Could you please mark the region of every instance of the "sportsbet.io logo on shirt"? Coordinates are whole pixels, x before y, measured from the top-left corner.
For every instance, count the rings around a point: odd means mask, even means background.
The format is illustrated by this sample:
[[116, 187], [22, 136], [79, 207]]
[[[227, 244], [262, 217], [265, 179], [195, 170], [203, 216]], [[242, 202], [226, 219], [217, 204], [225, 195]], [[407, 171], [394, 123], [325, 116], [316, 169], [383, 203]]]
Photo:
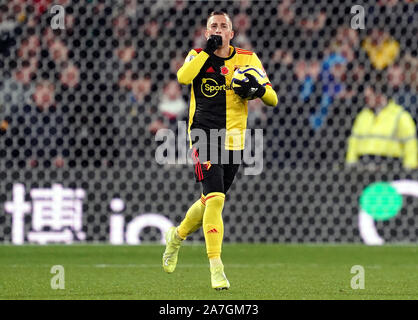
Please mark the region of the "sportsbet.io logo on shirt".
[[211, 78], [203, 78], [202, 81], [201, 87], [201, 91], [203, 95], [209, 98], [211, 98], [217, 95], [219, 91], [224, 91], [233, 89], [231, 87], [231, 86], [225, 84], [221, 85], [218, 84], [217, 81]]

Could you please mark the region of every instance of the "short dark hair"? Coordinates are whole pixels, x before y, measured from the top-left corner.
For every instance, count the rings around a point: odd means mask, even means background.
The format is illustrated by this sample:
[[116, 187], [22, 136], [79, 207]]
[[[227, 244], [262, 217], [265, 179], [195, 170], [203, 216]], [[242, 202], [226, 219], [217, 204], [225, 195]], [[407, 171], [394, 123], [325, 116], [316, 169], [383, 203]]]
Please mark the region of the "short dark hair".
[[209, 16], [208, 18], [209, 18], [216, 15], [224, 15], [229, 17], [228, 13], [227, 13], [223, 11], [212, 11]]
[[229, 19], [231, 26], [231, 30], [232, 28], [232, 20], [228, 13], [223, 11], [214, 11], [210, 13], [207, 19], [208, 22], [210, 18], [214, 16], [222, 15]]

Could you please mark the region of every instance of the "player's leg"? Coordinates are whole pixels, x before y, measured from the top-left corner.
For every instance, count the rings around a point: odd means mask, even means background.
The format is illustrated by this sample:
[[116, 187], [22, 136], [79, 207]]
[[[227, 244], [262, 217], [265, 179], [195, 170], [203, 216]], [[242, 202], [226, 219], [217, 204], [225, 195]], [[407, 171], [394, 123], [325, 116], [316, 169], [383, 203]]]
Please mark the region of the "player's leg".
[[177, 228], [177, 234], [180, 238], [184, 240], [189, 235], [193, 233], [199, 229], [202, 225], [203, 217], [205, 209], [205, 198], [203, 194], [202, 194], [200, 199], [195, 202], [188, 210], [184, 219]]
[[177, 264], [178, 258], [178, 254], [179, 250], [182, 240], [177, 234], [177, 227], [172, 227], [165, 233], [166, 246], [165, 250], [163, 254], [162, 261], [163, 268], [165, 272], [170, 273], [174, 272]]
[[226, 194], [230, 188], [234, 180], [237, 173], [242, 162], [243, 154], [243, 150], [238, 150], [234, 151], [230, 151], [229, 154], [229, 164], [226, 164], [222, 167], [224, 167], [224, 177], [223, 175], [224, 183], [224, 193]]
[[236, 173], [238, 172], [239, 166], [240, 165], [230, 165], [229, 166], [225, 168], [224, 181], [224, 193], [226, 194], [230, 188], [234, 180]]
[[[195, 202], [188, 210], [185, 217], [178, 227], [171, 227], [166, 234], [166, 248], [162, 259], [163, 269], [168, 273], [174, 272], [178, 259], [178, 254], [182, 241], [186, 239], [186, 237], [197, 230], [202, 226], [203, 216], [205, 209], [205, 196], [202, 194], [200, 199]], [[201, 165], [199, 161], [197, 152], [194, 150], [193, 155], [192, 153], [195, 166], [195, 172], [196, 182], [200, 181], [203, 177]]]
[[[240, 164], [234, 162], [230, 157], [230, 164], [216, 165], [214, 167], [216, 174], [202, 181], [203, 188], [203, 192], [206, 196], [206, 208], [203, 221], [207, 251], [211, 266], [211, 275], [212, 287], [218, 290], [230, 288], [230, 284], [226, 277], [223, 264], [221, 258], [221, 250], [224, 232], [222, 214], [226, 193], [229, 189], [239, 168]], [[242, 152], [238, 151], [238, 156], [241, 161], [242, 158]]]
[[203, 227], [208, 258], [210, 263], [211, 279], [211, 284], [213, 288], [219, 290], [224, 289], [228, 289], [230, 285], [224, 273], [224, 267], [221, 258], [221, 252], [223, 239], [224, 229], [222, 217], [222, 213], [225, 199], [223, 180], [223, 170], [222, 165], [212, 165], [213, 174], [207, 177], [202, 181], [203, 193], [206, 198], [206, 206], [203, 218]]
[[[189, 209], [184, 219], [181, 223], [177, 229], [178, 236], [182, 239], [184, 239], [190, 234], [194, 232], [199, 229], [202, 225], [203, 216], [205, 209], [205, 196], [202, 194], [200, 199], [195, 202]], [[194, 164], [195, 172], [195, 176], [196, 182], [202, 181], [205, 175], [210, 175], [209, 171], [207, 170], [207, 166], [201, 164], [198, 152], [196, 148], [193, 148], [192, 152], [192, 156]]]
[[[206, 150], [205, 154], [201, 154], [195, 149], [193, 154], [193, 158], [195, 165], [195, 173], [197, 181], [201, 181], [205, 198], [205, 202], [206, 206], [204, 211], [202, 224], [204, 233], [207, 252], [210, 261], [211, 281], [212, 287], [216, 289], [229, 289], [229, 283], [224, 273], [222, 262], [220, 258], [223, 236], [223, 228], [222, 213], [225, 197], [223, 192], [224, 188], [223, 181], [223, 167], [220, 161], [213, 161], [214, 157], [220, 156], [219, 151], [217, 156], [210, 149], [212, 145], [207, 145], [200, 148], [200, 150]], [[218, 149], [218, 144], [214, 146]]]
[[190, 234], [196, 231], [202, 226], [203, 216], [205, 209], [205, 198], [202, 194], [200, 199], [195, 202], [188, 210], [185, 217], [178, 227], [171, 227], [166, 234], [166, 249], [163, 255], [163, 266], [164, 270], [168, 273], [174, 272], [178, 259], [178, 254], [181, 243]]

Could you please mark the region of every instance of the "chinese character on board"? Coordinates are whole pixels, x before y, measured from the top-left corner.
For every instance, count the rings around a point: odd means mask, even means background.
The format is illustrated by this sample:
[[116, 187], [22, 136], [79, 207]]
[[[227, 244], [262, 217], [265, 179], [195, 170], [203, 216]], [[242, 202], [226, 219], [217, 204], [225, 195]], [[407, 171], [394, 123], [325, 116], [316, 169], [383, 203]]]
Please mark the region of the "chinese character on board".
[[32, 213], [32, 227], [27, 236], [28, 242], [42, 244], [58, 242], [70, 244], [77, 240], [85, 240], [85, 234], [82, 230], [82, 202], [86, 192], [82, 189], [76, 189], [64, 188], [59, 184], [55, 184], [50, 188], [36, 188], [29, 191], [33, 202], [25, 202], [25, 187], [21, 184], [15, 184], [13, 188], [13, 201], [5, 203], [5, 211], [12, 214], [12, 242], [15, 244], [23, 244], [25, 236], [24, 219], [25, 214]]

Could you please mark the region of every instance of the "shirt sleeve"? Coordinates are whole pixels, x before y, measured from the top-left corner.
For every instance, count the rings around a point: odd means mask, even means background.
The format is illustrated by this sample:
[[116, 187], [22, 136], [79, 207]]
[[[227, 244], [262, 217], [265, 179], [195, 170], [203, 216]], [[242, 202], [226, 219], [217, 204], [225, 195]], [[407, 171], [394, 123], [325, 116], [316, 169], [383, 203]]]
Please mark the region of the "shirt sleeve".
[[196, 50], [192, 49], [188, 54], [182, 67], [178, 70], [177, 74], [178, 82], [185, 85], [191, 84], [193, 80], [198, 74], [206, 61], [210, 56], [204, 51], [199, 52], [198, 54]]
[[269, 106], [276, 106], [278, 103], [278, 98], [276, 93], [273, 89], [267, 74], [260, 60], [257, 55], [253, 53], [251, 65], [252, 65], [262, 70], [266, 73], [268, 81], [265, 87], [266, 88], [266, 92], [265, 93], [261, 98], [264, 104], [268, 105]]

